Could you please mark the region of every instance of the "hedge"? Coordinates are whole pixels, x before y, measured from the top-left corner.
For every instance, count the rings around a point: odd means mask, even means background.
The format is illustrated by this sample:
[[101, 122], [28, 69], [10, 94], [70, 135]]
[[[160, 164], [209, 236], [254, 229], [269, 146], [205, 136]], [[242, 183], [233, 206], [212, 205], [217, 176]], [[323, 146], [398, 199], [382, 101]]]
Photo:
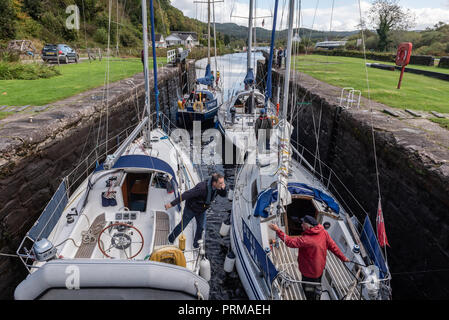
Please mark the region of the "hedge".
[[419, 65], [430, 66], [434, 66], [434, 58], [433, 56], [425, 55], [412, 55], [410, 60], [410, 64]]
[[[327, 50], [318, 49], [312, 53], [330, 56], [341, 56], [359, 58], [364, 58], [364, 54], [363, 51], [351, 50], [343, 50], [339, 49]], [[366, 58], [370, 60], [382, 61], [387, 62], [394, 62], [394, 55], [390, 53], [368, 52], [366, 52]]]
[[444, 56], [446, 57], [441, 57], [440, 61], [439, 62], [438, 67], [443, 68], [449, 68], [449, 56]]
[[[364, 54], [363, 51], [351, 50], [344, 50], [338, 49], [328, 50], [318, 49], [312, 53], [330, 56], [339, 56], [359, 58], [364, 58]], [[370, 60], [380, 61], [387, 62], [395, 62], [396, 55], [391, 53], [370, 52], [366, 52], [366, 58]], [[434, 65], [434, 56], [414, 55], [411, 56], [410, 64], [430, 66]]]

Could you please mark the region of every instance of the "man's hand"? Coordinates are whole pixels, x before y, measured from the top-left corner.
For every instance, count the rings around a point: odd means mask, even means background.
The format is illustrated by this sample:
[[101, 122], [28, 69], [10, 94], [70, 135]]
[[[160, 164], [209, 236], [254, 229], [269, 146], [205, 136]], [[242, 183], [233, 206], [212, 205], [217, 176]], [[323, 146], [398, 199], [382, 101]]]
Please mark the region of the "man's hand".
[[167, 210], [172, 207], [171, 203], [167, 203], [169, 204], [165, 204], [165, 209], [167, 209]]
[[269, 228], [274, 231], [278, 231], [279, 229], [279, 227], [275, 224], [269, 224]]

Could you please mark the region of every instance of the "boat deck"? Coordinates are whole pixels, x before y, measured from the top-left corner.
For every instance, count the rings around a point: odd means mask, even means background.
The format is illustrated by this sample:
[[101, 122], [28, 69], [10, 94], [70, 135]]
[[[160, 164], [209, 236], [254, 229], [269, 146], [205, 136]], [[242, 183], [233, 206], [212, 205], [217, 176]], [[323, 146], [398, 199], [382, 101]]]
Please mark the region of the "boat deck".
[[[298, 267], [297, 258], [297, 249], [288, 248], [283, 241], [279, 241], [279, 246], [272, 249], [272, 260], [274, 263], [277, 270], [284, 273], [289, 278], [293, 280], [292, 282], [286, 281], [283, 283], [281, 291], [281, 299], [286, 300], [306, 300], [301, 284], [294, 281], [301, 281], [302, 277]], [[337, 293], [340, 298], [345, 298], [355, 300], [360, 300], [360, 293], [354, 285], [355, 278], [345, 266], [343, 262], [338, 259], [334, 254], [328, 251], [325, 273], [328, 272], [332, 281], [331, 286]], [[323, 282], [324, 278], [322, 281], [323, 285], [321, 289], [325, 290], [327, 289]]]
[[[286, 273], [288, 277], [296, 281], [300, 281], [302, 277], [298, 267], [297, 258], [297, 249], [288, 248], [283, 241], [279, 241], [279, 247], [273, 247], [272, 254], [272, 261], [274, 262], [275, 266], [278, 271]], [[281, 291], [281, 299], [286, 300], [306, 300], [302, 287], [300, 283], [290, 282], [289, 284], [287, 281], [288, 285], [283, 287]]]
[[101, 231], [102, 231], [106, 224], [105, 217], [105, 213], [98, 215], [89, 229], [86, 233], [81, 236], [83, 240], [75, 255], [75, 259], [82, 258], [91, 258], [97, 244], [98, 236]]
[[169, 219], [168, 215], [164, 212], [160, 211], [156, 211], [156, 220], [154, 244], [155, 247], [160, 246], [168, 245], [169, 225]]

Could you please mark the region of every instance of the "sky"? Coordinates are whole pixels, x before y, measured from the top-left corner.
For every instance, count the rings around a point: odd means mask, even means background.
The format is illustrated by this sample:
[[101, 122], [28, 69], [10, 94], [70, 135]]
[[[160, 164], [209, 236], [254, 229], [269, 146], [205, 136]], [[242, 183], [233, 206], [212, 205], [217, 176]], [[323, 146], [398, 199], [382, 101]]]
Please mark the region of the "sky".
[[[357, 26], [360, 22], [360, 6], [363, 17], [370, 8], [371, 1], [367, 0], [302, 0], [301, 17], [300, 27], [310, 28], [323, 31], [352, 31], [357, 29]], [[439, 20], [449, 24], [449, 0], [400, 0], [399, 5], [404, 8], [410, 9], [416, 17], [416, 24], [413, 30], [422, 30], [428, 27], [433, 27]], [[222, 0], [215, 4], [215, 21], [220, 23], [231, 22], [241, 25], [248, 26], [248, 20], [240, 17], [247, 17], [249, 9], [249, 0]], [[207, 3], [194, 3], [194, 0], [170, 0], [173, 6], [183, 11], [184, 15], [204, 21], [207, 21]], [[274, 9], [274, 0], [255, 0], [256, 10], [257, 17], [270, 17], [266, 18], [255, 19], [255, 23], [258, 27], [262, 27], [262, 21], [264, 21], [264, 28], [271, 29], [272, 25], [272, 12]], [[288, 10], [288, 0], [279, 0], [277, 29], [286, 29]], [[298, 8], [295, 9], [295, 17], [297, 17]], [[297, 18], [295, 18], [295, 28], [297, 25]], [[197, 0], [203, 2], [208, 0]], [[300, 2], [297, 0], [296, 5]]]

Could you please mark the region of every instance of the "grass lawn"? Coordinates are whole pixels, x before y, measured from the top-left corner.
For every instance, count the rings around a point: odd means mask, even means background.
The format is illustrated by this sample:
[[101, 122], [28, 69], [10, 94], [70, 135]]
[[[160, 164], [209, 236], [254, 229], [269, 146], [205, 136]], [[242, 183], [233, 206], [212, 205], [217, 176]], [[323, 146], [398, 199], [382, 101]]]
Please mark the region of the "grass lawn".
[[[427, 76], [405, 73], [400, 90], [396, 90], [400, 72], [398, 71], [388, 71], [367, 67], [371, 99], [392, 107], [404, 109], [406, 108], [427, 111], [433, 111], [449, 113], [449, 82], [428, 77]], [[316, 55], [296, 56], [295, 61], [296, 70], [303, 72], [317, 79], [339, 87], [353, 87], [354, 89], [361, 90], [364, 97], [368, 97], [365, 63], [363, 59], [357, 58]], [[432, 70], [439, 71], [445, 69], [426, 67]]]
[[8, 116], [14, 113], [12, 112], [0, 112], [0, 120], [7, 117]]
[[[53, 77], [48, 79], [28, 80], [0, 80], [0, 105], [9, 105], [14, 106], [31, 105], [38, 106], [43, 105], [69, 97], [90, 89], [105, 85], [105, 77], [108, 65], [108, 59], [103, 59], [102, 61], [84, 62], [78, 64], [56, 65], [56, 68], [60, 68], [62, 75]], [[109, 63], [109, 83], [130, 77], [138, 73], [143, 71], [141, 60], [137, 58], [118, 59], [112, 58]], [[166, 63], [166, 58], [158, 58], [159, 66]], [[150, 66], [152, 69], [152, 60], [150, 60]]]
[[442, 127], [449, 130], [449, 119], [437, 118], [430, 118], [428, 119], [436, 123], [437, 123]]

